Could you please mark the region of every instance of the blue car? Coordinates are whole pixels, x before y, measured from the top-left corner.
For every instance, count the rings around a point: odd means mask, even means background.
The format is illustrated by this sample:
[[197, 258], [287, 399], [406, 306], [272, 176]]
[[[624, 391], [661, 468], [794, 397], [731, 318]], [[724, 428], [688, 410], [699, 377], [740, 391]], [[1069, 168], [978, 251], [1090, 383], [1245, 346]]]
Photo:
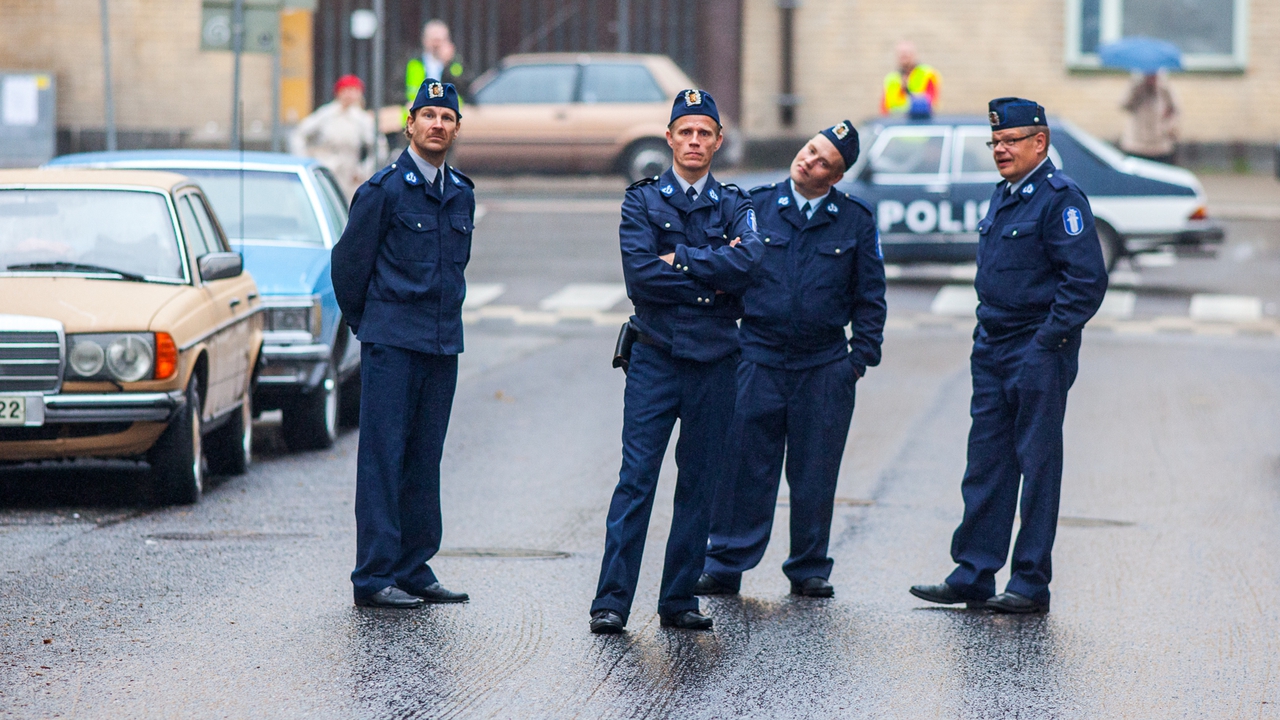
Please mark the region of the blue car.
[[[860, 128], [863, 154], [837, 188], [869, 201], [875, 208], [886, 263], [941, 262], [974, 262], [978, 243], [977, 224], [985, 215], [992, 192], [1001, 179], [986, 143], [992, 136], [986, 117], [942, 116], [926, 120], [875, 118]], [[1128, 156], [1067, 121], [1051, 122], [1050, 159], [1073, 179], [1089, 197], [1108, 268], [1122, 257], [1167, 250], [1190, 256], [1212, 255], [1225, 238], [1222, 227], [1207, 218], [1205, 193], [1195, 176], [1185, 169]]]
[[355, 425], [359, 418], [359, 345], [340, 315], [331, 283], [330, 268], [331, 247], [338, 241], [347, 221], [347, 204], [331, 172], [312, 159], [273, 153], [222, 151], [169, 150], [72, 154], [53, 159], [47, 167], [88, 167], [130, 169], [162, 169], [180, 173], [200, 183], [235, 251], [242, 253], [245, 267], [255, 278], [265, 306], [264, 343], [253, 398], [255, 416], [265, 410], [282, 409], [284, 439], [292, 449], [322, 449], [333, 445], [340, 425]]

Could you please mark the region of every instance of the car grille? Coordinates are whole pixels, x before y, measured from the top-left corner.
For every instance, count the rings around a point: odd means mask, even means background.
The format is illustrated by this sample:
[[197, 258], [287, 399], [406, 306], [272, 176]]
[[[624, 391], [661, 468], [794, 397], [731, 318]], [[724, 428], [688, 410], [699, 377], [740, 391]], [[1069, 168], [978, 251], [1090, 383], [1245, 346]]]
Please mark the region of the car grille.
[[4, 319], [0, 316], [0, 393], [11, 393], [26, 392], [41, 393], [56, 392], [60, 386], [60, 375], [62, 363], [62, 348], [61, 333], [56, 331], [8, 330], [3, 329]]

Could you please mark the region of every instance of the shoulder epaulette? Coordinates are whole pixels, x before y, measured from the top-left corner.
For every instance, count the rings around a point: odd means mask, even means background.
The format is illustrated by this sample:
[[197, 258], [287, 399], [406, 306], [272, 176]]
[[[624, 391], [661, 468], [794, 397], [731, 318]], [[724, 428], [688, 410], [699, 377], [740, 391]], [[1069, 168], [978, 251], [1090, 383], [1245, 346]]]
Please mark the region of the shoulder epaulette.
[[865, 200], [846, 192], [838, 191], [840, 195], [865, 209], [870, 214], [874, 215], [874, 208]]
[[740, 187], [733, 183], [721, 182], [720, 184], [722, 188], [730, 190], [743, 195], [747, 194]]
[[660, 176], [655, 176], [643, 178], [633, 183], [626, 188], [628, 190], [639, 188], [647, 185], [656, 183]]
[[1074, 185], [1073, 181], [1067, 176], [1063, 175], [1060, 171], [1056, 171], [1046, 178], [1046, 182], [1056, 190], [1061, 190], [1069, 188]]
[[460, 171], [452, 167], [448, 167], [457, 184], [464, 184], [473, 189], [475, 188], [475, 184], [470, 178]]
[[775, 183], [770, 183], [766, 185], [762, 185], [754, 187], [748, 193], [753, 195], [760, 192], [763, 192], [775, 189], [777, 185], [776, 181]]
[[375, 173], [369, 178], [368, 183], [372, 185], [380, 186], [385, 178], [393, 171], [395, 165], [388, 165]]

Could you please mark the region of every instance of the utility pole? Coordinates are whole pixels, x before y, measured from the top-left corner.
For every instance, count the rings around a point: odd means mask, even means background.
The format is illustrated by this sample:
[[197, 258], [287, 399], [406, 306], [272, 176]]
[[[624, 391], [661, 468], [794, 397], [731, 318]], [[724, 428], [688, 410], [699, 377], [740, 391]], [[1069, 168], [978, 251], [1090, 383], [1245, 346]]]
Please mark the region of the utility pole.
[[629, 25], [630, 15], [630, 4], [629, 0], [618, 0], [617, 5], [617, 20], [616, 24], [618, 39], [618, 52], [623, 53], [630, 52], [630, 45], [629, 41], [630, 31]]
[[101, 26], [103, 54], [104, 91], [105, 136], [106, 150], [113, 152], [117, 150], [117, 140], [111, 65], [111, 50], [109, 22], [108, 0], [100, 0]]
[[231, 36], [234, 61], [233, 81], [232, 116], [230, 139], [230, 149], [237, 149], [242, 142], [241, 133], [241, 61], [244, 45], [245, 19], [244, 6], [244, 0], [234, 0], [231, 28]]
[[372, 108], [376, 118], [378, 113], [384, 102], [385, 35], [384, 31], [385, 17], [385, 0], [372, 0], [372, 10], [376, 17], [376, 27], [372, 45], [372, 89], [371, 100]]
[[281, 120], [280, 115], [282, 63], [281, 59], [282, 47], [282, 39], [280, 30], [278, 25], [272, 57], [272, 109], [271, 152], [281, 152]]

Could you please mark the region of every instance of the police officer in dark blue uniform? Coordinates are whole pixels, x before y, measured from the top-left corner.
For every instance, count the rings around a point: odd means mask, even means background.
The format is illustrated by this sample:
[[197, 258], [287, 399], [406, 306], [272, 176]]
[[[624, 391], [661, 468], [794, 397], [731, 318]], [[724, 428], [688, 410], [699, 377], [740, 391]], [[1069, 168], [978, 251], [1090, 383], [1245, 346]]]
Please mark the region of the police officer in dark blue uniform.
[[735, 371], [739, 355], [737, 320], [742, 316], [741, 296], [763, 252], [749, 198], [735, 186], [718, 183], [709, 172], [713, 155], [724, 140], [715, 100], [702, 90], [687, 90], [676, 96], [666, 137], [673, 150], [673, 167], [660, 176], [629, 186], [622, 207], [620, 239], [625, 281], [636, 312], [630, 321], [639, 333], [630, 358], [625, 393], [622, 466], [607, 518], [605, 548], [596, 597], [591, 606], [591, 630], [595, 633], [622, 633], [632, 605], [661, 464], [677, 418], [682, 425], [675, 455], [679, 470], [658, 606], [661, 626], [688, 629], [711, 629], [712, 619], [702, 614], [693, 591], [703, 564], [712, 495], [725, 460], [724, 445], [733, 410]]
[[465, 293], [464, 269], [470, 256], [475, 204], [472, 181], [444, 162], [461, 124], [455, 86], [429, 78], [422, 84], [405, 123], [409, 146], [394, 163], [373, 175], [355, 194], [346, 228], [332, 255], [332, 280], [342, 313], [361, 343], [362, 386], [356, 496], [357, 558], [352, 577], [356, 605], [407, 608], [429, 603], [465, 602], [469, 596], [444, 589], [427, 563], [439, 549], [442, 533], [439, 490], [441, 456], [456, 385], [458, 354], [463, 351], [461, 308]]
[[[961, 603], [1008, 613], [1046, 612], [1050, 606], [1051, 552], [1056, 532], [1063, 459], [1063, 424], [1068, 390], [1076, 377], [1082, 328], [1102, 304], [1108, 278], [1089, 203], [1082, 191], [1048, 159], [1050, 135], [1044, 108], [1030, 100], [1008, 97], [990, 101], [989, 112], [995, 161], [1004, 180], [996, 187], [987, 216], [979, 224], [978, 271], [975, 284], [980, 302], [971, 361], [973, 390], [967, 466], [961, 488], [965, 506], [963, 520], [953, 537], [951, 555], [957, 566], [943, 584], [912, 586], [912, 595], [943, 605]], [[1004, 593], [996, 595], [994, 575], [1005, 564], [1021, 486], [1021, 527], [1014, 545], [1011, 576]]]
[[838, 473], [854, 408], [855, 384], [869, 366], [878, 365], [886, 313], [884, 268], [872, 209], [861, 200], [832, 188], [859, 156], [859, 138], [848, 120], [826, 129], [807, 142], [792, 162], [789, 180], [750, 191], [766, 252], [757, 277], [743, 297], [745, 309], [741, 327], [742, 361], [738, 369], [735, 414], [730, 435], [734, 450], [728, 459], [734, 471], [722, 478], [715, 499], [706, 560], [696, 591], [703, 595], [737, 593], [742, 573], [760, 563], [770, 537], [784, 458], [790, 494], [790, 556], [782, 566], [795, 595], [830, 598], [835, 592], [828, 579], [834, 562], [827, 554]]

